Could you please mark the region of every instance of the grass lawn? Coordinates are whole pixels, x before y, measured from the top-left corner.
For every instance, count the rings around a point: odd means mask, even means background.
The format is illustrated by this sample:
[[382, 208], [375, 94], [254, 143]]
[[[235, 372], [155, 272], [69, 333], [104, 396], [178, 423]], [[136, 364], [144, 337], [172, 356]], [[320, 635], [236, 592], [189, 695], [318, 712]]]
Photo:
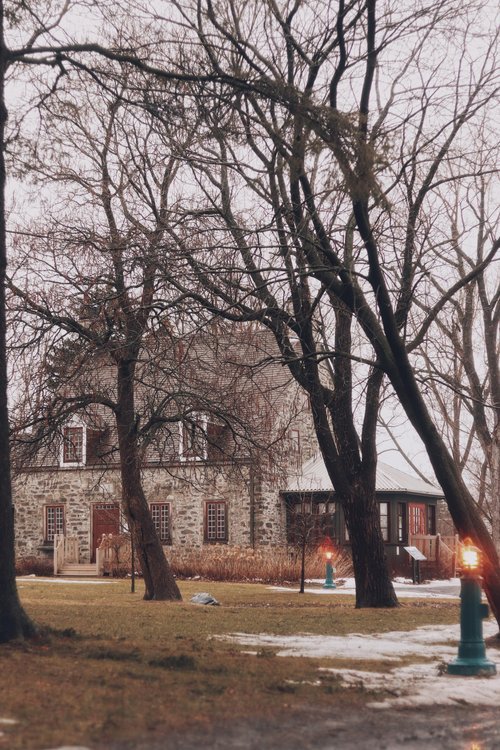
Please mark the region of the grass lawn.
[[[331, 659], [277, 658], [270, 649], [251, 657], [236, 645], [210, 639], [214, 635], [236, 632], [280, 634], [312, 633], [329, 635], [407, 630], [426, 624], [446, 624], [458, 622], [458, 603], [433, 600], [406, 600], [398, 610], [354, 610], [353, 597], [275, 592], [261, 585], [181, 582], [183, 603], [143, 602], [141, 581], [136, 594], [130, 594], [130, 583], [121, 580], [100, 585], [49, 583], [19, 581], [19, 591], [26, 610], [38, 625], [53, 629], [49, 636], [33, 644], [10, 644], [0, 648], [4, 687], [1, 700], [0, 719], [17, 719], [17, 725], [1, 724], [0, 746], [14, 750], [39, 750], [64, 744], [92, 746], [112, 739], [161, 736], [170, 730], [232, 718], [270, 715], [307, 705], [329, 704], [337, 710], [344, 705], [365, 702], [363, 691], [342, 690], [333, 676], [323, 675], [318, 686], [318, 666], [361, 666], [359, 662], [347, 664], [340, 653]], [[201, 591], [209, 591], [222, 603], [220, 607], [191, 605], [190, 596]]]

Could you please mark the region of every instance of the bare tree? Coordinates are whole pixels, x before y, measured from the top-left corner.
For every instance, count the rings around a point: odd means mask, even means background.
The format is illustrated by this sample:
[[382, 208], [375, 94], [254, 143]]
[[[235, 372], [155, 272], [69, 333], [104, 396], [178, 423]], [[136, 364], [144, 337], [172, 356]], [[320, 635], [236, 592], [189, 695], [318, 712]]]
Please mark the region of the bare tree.
[[[90, 428], [101, 432], [110, 423], [104, 412], [111, 414], [116, 433], [101, 439], [100, 452], [118, 455], [122, 481], [122, 506], [134, 539], [146, 585], [146, 598], [173, 598], [172, 585], [142, 487], [140, 471], [153, 453], [157, 460], [179, 458], [179, 436], [183, 438], [182, 456], [187, 459], [191, 449], [197, 457], [247, 463], [250, 452], [254, 472], [265, 462], [279, 466], [280, 441], [288, 428], [287, 418], [275, 414], [270, 428], [268, 414], [285, 382], [280, 376], [270, 385], [261, 361], [269, 357], [268, 344], [249, 327], [231, 331], [185, 304], [185, 297], [164, 281], [163, 269], [169, 267], [172, 278], [178, 274], [177, 257], [170, 257], [169, 236], [182, 218], [175, 209], [182, 189], [182, 155], [196, 135], [196, 121], [188, 129], [183, 123], [182, 110], [173, 100], [158, 134], [157, 121], [140, 109], [127, 109], [123, 101], [83, 83], [78, 89], [74, 77], [68, 90], [63, 84], [51, 98], [49, 110], [44, 114], [46, 136], [37, 143], [38, 160], [32, 159], [30, 169], [50, 185], [54, 209], [49, 207], [36, 227], [33, 222], [15, 235], [11, 280], [12, 352], [19, 354], [21, 375], [30, 353], [36, 362], [30, 368], [30, 381], [16, 407], [14, 440], [19, 447], [55, 453], [53, 444], [73, 413], [83, 415]], [[54, 156], [56, 144], [65, 144], [65, 153]], [[291, 404], [288, 420], [295, 414]]]
[[[155, 55], [151, 61], [88, 44], [60, 46], [55, 56], [53, 45], [33, 44], [29, 55], [49, 56], [55, 66], [78, 64], [73, 55], [96, 52], [163, 80], [198, 83], [198, 94], [219, 104], [219, 120], [225, 123], [224, 112], [233, 105], [259, 133], [243, 131], [242, 144], [251, 136], [266, 158], [277, 153], [289, 171], [288, 199], [279, 215], [293, 219], [285, 225], [287, 233], [301, 241], [302, 276], [318, 285], [331, 307], [352, 316], [375, 353], [374, 367], [386, 373], [411, 423], [423, 441], [459, 532], [473, 538], [486, 555], [485, 587], [495, 615], [500, 618], [500, 580], [497, 554], [482, 519], [435, 424], [418, 381], [414, 353], [447, 302], [487, 267], [500, 243], [493, 237], [482, 262], [444, 292], [427, 316], [415, 315], [414, 298], [421, 290], [423, 216], [437, 199], [437, 187], [444, 179], [443, 168], [447, 157], [474, 140], [478, 116], [487, 111], [496, 92], [496, 38], [489, 35], [486, 6], [470, 8], [454, 1], [408, 8], [369, 0], [364, 4], [339, 2], [338, 7], [322, 6], [318, 15], [299, 1], [281, 10], [274, 2], [239, 5], [229, 0], [218, 4], [176, 4], [179, 34], [171, 31], [177, 19], [157, 6], [151, 24], [155, 31]], [[351, 226], [351, 215], [355, 224], [354, 266], [349, 264], [336, 238]], [[330, 182], [312, 181], [313, 154], [321, 154], [321, 164], [329, 164]], [[341, 221], [332, 224], [331, 195], [342, 199]], [[167, 53], [180, 45], [190, 53], [169, 58]], [[22, 60], [26, 52], [14, 51], [10, 59]], [[478, 55], [468, 55], [472, 38]], [[453, 179], [460, 180], [460, 168], [455, 168]], [[309, 348], [305, 357], [316, 356]]]
[[[54, 143], [65, 143], [65, 152], [45, 161], [42, 154], [30, 167], [55, 186], [61, 185], [69, 199], [62, 198], [62, 211], [53, 210], [36, 237], [17, 239], [17, 279], [9, 284], [21, 305], [19, 312], [37, 339], [50, 336], [51, 359], [45, 362], [45, 378], [50, 379], [53, 396], [31, 416], [35, 442], [45, 431], [57, 429], [74, 412], [99, 408], [111, 410], [116, 427], [122, 487], [122, 505], [134, 542], [144, 578], [146, 599], [180, 599], [180, 593], [172, 575], [153, 524], [141, 482], [140, 423], [136, 383], [145, 375], [141, 360], [151, 346], [160, 311], [168, 309], [171, 301], [158, 284], [158, 256], [163, 250], [165, 227], [171, 213], [170, 192], [179, 164], [174, 152], [157, 164], [150, 141], [154, 138], [148, 125], [121, 111], [119, 101], [73, 81], [69, 90], [62, 87], [52, 96], [45, 126], [53, 140], [45, 139], [45, 150], [50, 154]], [[191, 131], [181, 136], [189, 140]]]
[[[485, 269], [498, 250], [500, 242], [493, 237], [483, 259], [461, 279], [448, 287], [426, 317], [415, 313], [414, 298], [421, 292], [425, 221], [444, 181], [461, 180], [461, 168], [456, 159], [452, 178], [446, 173], [447, 157], [467, 148], [496, 93], [496, 36], [488, 36], [486, 9], [475, 11], [475, 23], [471, 24], [471, 10], [453, 2], [420, 6], [418, 13], [369, 0], [365, 5], [341, 3], [328, 11], [322, 6], [320, 32], [310, 7], [297, 3], [282, 10], [273, 3], [247, 3], [243, 10], [230, 0], [197, 8], [184, 4], [176, 6], [198, 47], [198, 56], [191, 54], [193, 76], [198, 72], [200, 97], [209, 99], [212, 77], [218, 81], [211, 91], [220, 105], [219, 122], [231, 106], [246, 117], [238, 143], [253, 142], [262, 152], [261, 163], [282, 159], [288, 168], [287, 202], [280, 196], [281, 211], [271, 217], [273, 228], [283, 216], [287, 235], [301, 243], [296, 253], [304, 270], [300, 278], [312, 278], [332, 307], [354, 317], [375, 354], [375, 368], [386, 373], [405, 412], [423, 442], [459, 533], [472, 538], [485, 554], [485, 588], [496, 617], [500, 618], [500, 580], [498, 559], [491, 537], [450, 453], [440, 434], [419, 383], [415, 352], [446, 303]], [[350, 215], [355, 223], [354, 266], [339, 249], [338, 234], [350, 226]], [[243, 268], [260, 291], [269, 287], [269, 277], [259, 278], [252, 270], [253, 255], [247, 253]], [[330, 183], [313, 179], [314, 154], [319, 152], [330, 176]], [[332, 225], [331, 196], [342, 196], [342, 224]], [[304, 363], [317, 357], [305, 325], [299, 331], [305, 344]], [[328, 448], [319, 429], [320, 444], [334, 482]], [[467, 54], [472, 43], [482, 51], [474, 57]], [[242, 222], [234, 221], [234, 231], [240, 231]], [[220, 135], [226, 136], [229, 119]], [[272, 299], [268, 309], [275, 313]]]
[[14, 553], [14, 521], [10, 472], [9, 424], [8, 418], [5, 296], [5, 278], [7, 262], [6, 215], [5, 197], [6, 191], [6, 166], [5, 155], [8, 133], [6, 129], [8, 116], [5, 87], [9, 68], [12, 62], [6, 42], [6, 18], [11, 20], [14, 26], [19, 23], [24, 11], [30, 15], [31, 27], [28, 34], [27, 48], [37, 43], [42, 35], [55, 26], [65, 14], [64, 4], [59, 12], [51, 13], [51, 8], [40, 8], [36, 15], [28, 2], [17, 8], [13, 7], [5, 8], [2, 0], [0, 4], [0, 454], [0, 642], [5, 642], [17, 638], [34, 636], [36, 629], [19, 602], [15, 580]]

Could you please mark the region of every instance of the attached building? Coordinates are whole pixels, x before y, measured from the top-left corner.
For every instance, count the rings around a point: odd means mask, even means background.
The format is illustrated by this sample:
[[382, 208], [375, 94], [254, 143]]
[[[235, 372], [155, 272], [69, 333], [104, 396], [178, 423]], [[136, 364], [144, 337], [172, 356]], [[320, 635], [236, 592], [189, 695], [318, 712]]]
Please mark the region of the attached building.
[[[382, 532], [390, 565], [394, 572], [408, 573], [411, 565], [410, 558], [404, 548], [415, 544], [415, 537], [435, 537], [442, 534], [443, 543], [453, 549], [455, 545], [451, 522], [440, 488], [415, 476], [379, 461], [377, 465], [376, 490]], [[286, 510], [288, 543], [295, 543], [306, 528], [311, 542], [320, 544], [323, 538], [331, 539], [334, 545], [349, 548], [349, 538], [342, 509], [331, 486], [331, 482], [322, 457], [317, 454], [304, 464], [300, 473], [281, 494]]]

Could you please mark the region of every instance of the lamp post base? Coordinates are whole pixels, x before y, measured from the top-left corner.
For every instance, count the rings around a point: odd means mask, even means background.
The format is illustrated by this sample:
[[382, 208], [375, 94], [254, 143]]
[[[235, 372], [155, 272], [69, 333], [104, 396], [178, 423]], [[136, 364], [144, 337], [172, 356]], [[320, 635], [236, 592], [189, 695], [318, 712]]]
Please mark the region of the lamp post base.
[[326, 567], [326, 572], [325, 581], [322, 588], [329, 589], [335, 589], [336, 585], [334, 579], [334, 574], [335, 570], [330, 560], [327, 560]]
[[496, 665], [492, 662], [486, 659], [481, 660], [460, 658], [460, 657], [448, 664], [447, 669], [448, 674], [467, 676], [490, 676], [497, 673]]
[[488, 616], [488, 605], [481, 603], [481, 579], [470, 572], [461, 578], [460, 639], [457, 658], [447, 665], [447, 672], [453, 675], [474, 676], [479, 675], [486, 676], [496, 674], [496, 665], [487, 659], [482, 629], [482, 620]]

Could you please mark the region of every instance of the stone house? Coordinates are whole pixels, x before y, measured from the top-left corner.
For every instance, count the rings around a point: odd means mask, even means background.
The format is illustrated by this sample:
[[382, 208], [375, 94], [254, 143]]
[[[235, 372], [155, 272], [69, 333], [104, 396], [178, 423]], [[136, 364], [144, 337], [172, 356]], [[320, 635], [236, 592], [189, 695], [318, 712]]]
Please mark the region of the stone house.
[[[178, 349], [175, 382], [170, 370], [163, 381], [157, 367], [148, 382], [146, 368], [141, 376], [142, 388], [139, 411], [146, 421], [166, 394], [175, 401], [177, 411], [169, 410], [170, 420], [145, 437], [142, 453], [142, 481], [156, 529], [163, 544], [171, 550], [217, 544], [278, 547], [297, 542], [297, 522], [305, 514], [311, 517], [313, 544], [328, 536], [336, 545], [349, 547], [347, 531], [317, 447], [307, 398], [277, 359], [268, 335], [260, 331], [246, 331], [244, 336], [218, 339], [215, 347], [184, 338]], [[120, 506], [121, 484], [116, 435], [109, 413], [94, 405], [72, 415], [55, 430], [50, 440], [29, 453], [29, 458], [15, 451], [14, 497], [17, 556], [53, 556], [55, 536], [64, 535], [77, 539], [79, 563], [94, 563], [102, 535], [126, 531]], [[381, 521], [390, 559], [407, 560], [403, 548], [412, 534], [436, 535], [443, 503], [441, 490], [410, 475], [380, 464], [376, 479]], [[100, 381], [100, 391], [114, 388], [109, 369], [101, 362], [84, 385]]]
[[[254, 332], [243, 340], [229, 340], [212, 347], [182, 342], [182, 362], [177, 371], [174, 384], [170, 372], [168, 386], [160, 382], [158, 374], [141, 396], [143, 414], [168, 391], [188, 393], [180, 409], [178, 397], [171, 421], [145, 438], [142, 454], [142, 476], [143, 486], [160, 540], [171, 549], [200, 547], [220, 543], [242, 546], [281, 545], [286, 541], [286, 513], [279, 494], [279, 484], [299, 471], [300, 464], [314, 454], [315, 440], [307, 399], [280, 363], [269, 358], [269, 336]], [[54, 537], [61, 534], [78, 538], [78, 560], [82, 563], [94, 562], [102, 535], [124, 531], [124, 519], [120, 507], [121, 485], [116, 436], [111, 417], [98, 406], [73, 415], [55, 431], [50, 440], [25, 457], [17, 452], [14, 476], [14, 498], [17, 556], [53, 556]], [[105, 367], [93, 370], [92, 378], [112, 382]]]

